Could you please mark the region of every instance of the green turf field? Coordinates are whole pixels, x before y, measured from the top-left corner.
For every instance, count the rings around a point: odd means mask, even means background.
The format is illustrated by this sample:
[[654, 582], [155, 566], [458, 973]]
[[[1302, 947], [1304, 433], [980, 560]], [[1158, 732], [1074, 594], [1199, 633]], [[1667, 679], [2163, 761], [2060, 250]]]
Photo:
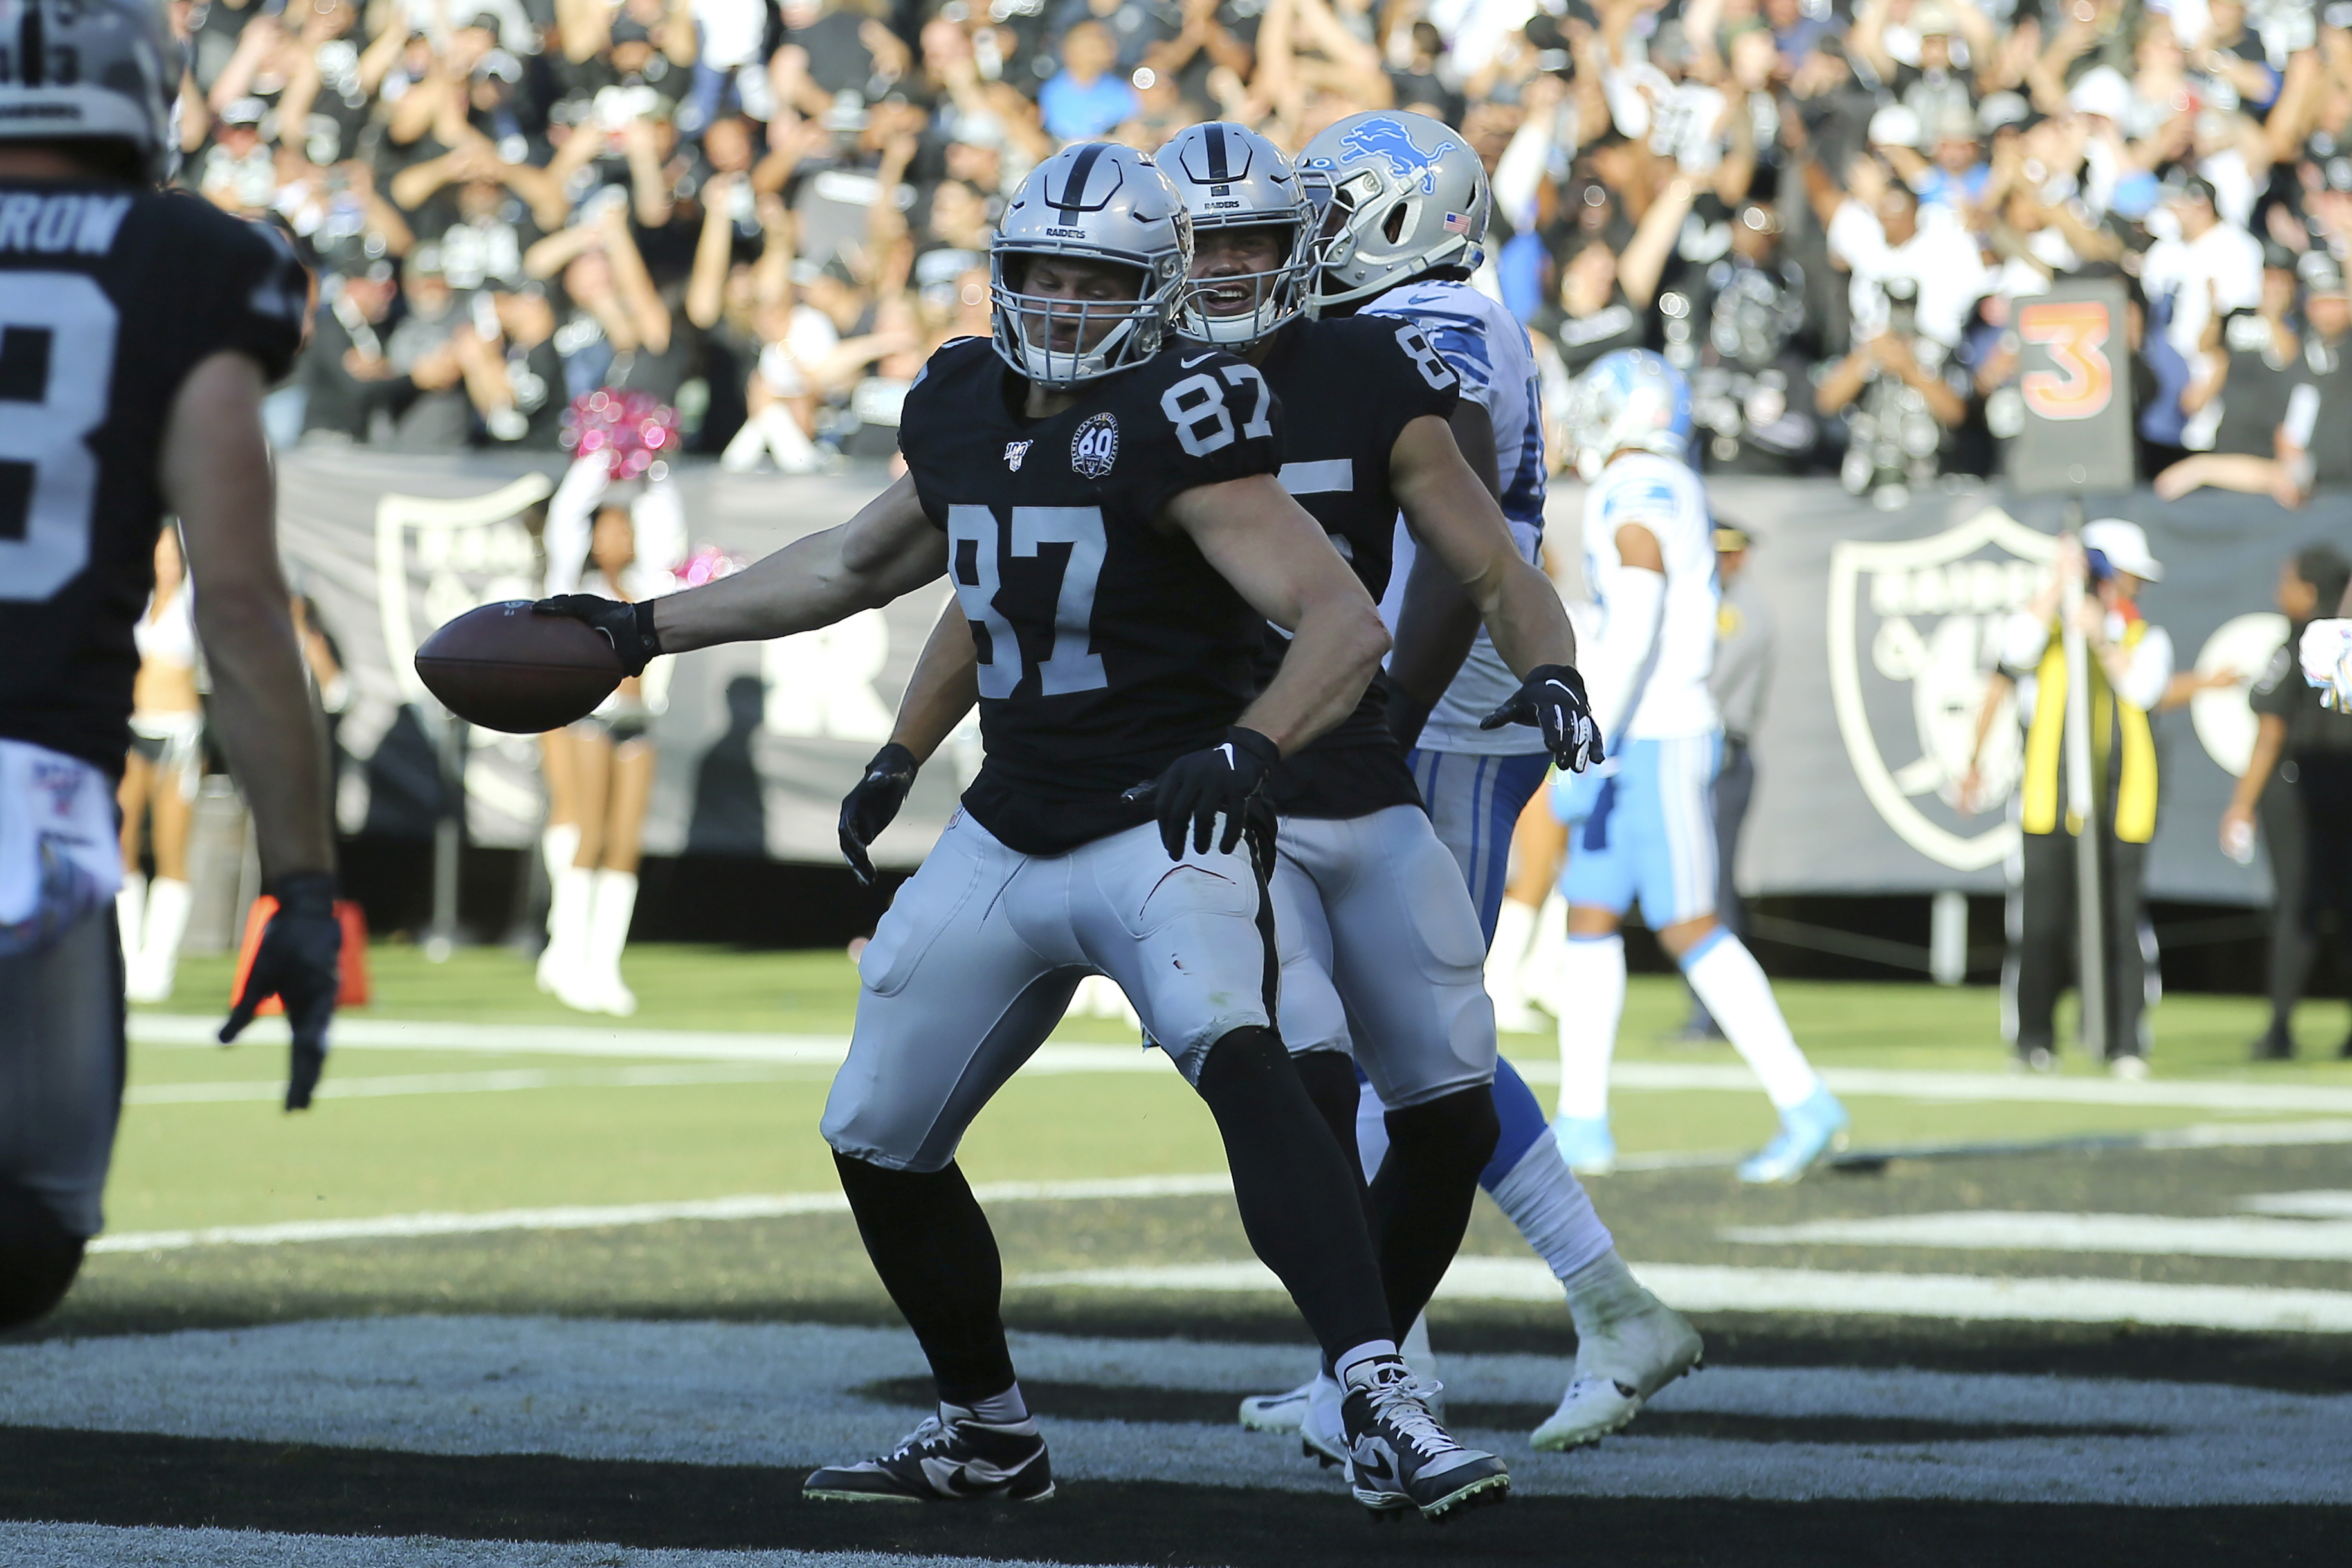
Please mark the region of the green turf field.
[[[312, 1114], [288, 1118], [273, 1103], [281, 1052], [268, 1046], [132, 1047], [130, 1096], [108, 1202], [115, 1232], [457, 1209], [646, 1202], [833, 1188], [830, 1156], [814, 1131], [831, 1075], [829, 1066], [375, 1048], [346, 1043], [331, 1063], [328, 1091]], [[685, 947], [632, 948], [627, 970], [642, 1005], [633, 1020], [586, 1019], [537, 994], [524, 961], [500, 950], [462, 951], [437, 965], [408, 945], [380, 944], [370, 952], [375, 1001], [351, 1017], [479, 1023], [488, 1047], [508, 1025], [584, 1026], [622, 1048], [634, 1030], [698, 1030], [837, 1037], [849, 1029], [856, 990], [854, 966], [840, 953], [748, 954]], [[976, 1123], [961, 1159], [975, 1182], [1217, 1171], [1223, 1163], [1213, 1123], [1171, 1072], [1023, 1076]], [[2002, 1068], [1994, 994], [1987, 989], [1799, 983], [1780, 989], [1797, 1037], [1823, 1066], [1988, 1072]], [[1855, 1142], [1871, 1145], [2058, 1138], [2227, 1120], [2198, 1109], [1856, 1099]], [[2159, 1074], [2275, 1084], [2352, 1085], [2352, 1065], [2326, 1060], [2255, 1068], [2238, 1059], [2260, 1016], [2253, 1000], [2200, 996], [2168, 1001], [2158, 1018]], [[1772, 1115], [1759, 1093], [1745, 1090], [1621, 1091], [1615, 1109], [1626, 1154], [1738, 1152], [1769, 1137]], [[1670, 1042], [1684, 1004], [1674, 982], [1640, 976], [1631, 987], [1621, 1060], [1736, 1064], [1729, 1048]], [[188, 960], [167, 1013], [194, 1015], [227, 991], [226, 961]], [[1553, 1048], [1540, 1037], [1509, 1036], [1505, 1043], [1549, 1104]], [[2306, 1052], [2342, 1036], [2345, 1008], [2325, 1003], [2305, 1009]], [[1071, 1019], [1057, 1039], [1132, 1041], [1114, 1020]], [[242, 1092], [248, 1099], [190, 1100], [173, 1095]]]

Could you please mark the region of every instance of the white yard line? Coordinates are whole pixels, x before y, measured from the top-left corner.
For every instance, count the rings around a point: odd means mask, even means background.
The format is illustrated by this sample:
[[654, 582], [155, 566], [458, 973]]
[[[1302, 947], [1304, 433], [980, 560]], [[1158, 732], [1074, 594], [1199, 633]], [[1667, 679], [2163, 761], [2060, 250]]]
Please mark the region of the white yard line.
[[[730, 1196], [709, 1199], [616, 1205], [578, 1205], [475, 1212], [425, 1212], [363, 1218], [333, 1219], [102, 1235], [89, 1244], [89, 1252], [155, 1252], [218, 1246], [257, 1246], [530, 1231], [594, 1229], [686, 1221], [728, 1221], [849, 1212], [845, 1198], [838, 1191]], [[1223, 1195], [1231, 1193], [1230, 1178], [1221, 1173], [1076, 1181], [981, 1184], [971, 1189], [978, 1199], [993, 1203], [1102, 1200]]]
[[2321, 1190], [2256, 1194], [2242, 1200], [2237, 1206], [2253, 1213], [2325, 1219], [2352, 1220], [2352, 1191]]
[[[2011, 1278], [1638, 1263], [1634, 1271], [1659, 1296], [1681, 1310], [1698, 1312], [1790, 1312], [1888, 1315], [1956, 1320], [2141, 1323], [2251, 1331], [2352, 1333], [2352, 1292], [2166, 1284], [2078, 1278]], [[1016, 1276], [1013, 1286], [1226, 1292], [1278, 1291], [1282, 1286], [1264, 1266], [1253, 1260], [1079, 1270]], [[1544, 1265], [1532, 1258], [1459, 1258], [1436, 1293], [1442, 1299], [1545, 1302], [1560, 1299], [1561, 1288]]]
[[2083, 1252], [2305, 1261], [2352, 1261], [2352, 1220], [1984, 1210], [1821, 1220], [1783, 1226], [1727, 1227], [1719, 1233], [1727, 1241], [1764, 1245], [1814, 1244], [2001, 1251]]
[[[0, 1421], [11, 1425], [465, 1455], [512, 1454], [768, 1468], [790, 1473], [885, 1447], [914, 1422], [916, 1411], [859, 1392], [878, 1381], [919, 1379], [924, 1363], [902, 1328], [478, 1317], [364, 1319], [0, 1345]], [[2352, 1395], [2302, 1395], [2225, 1385], [1887, 1370], [1721, 1366], [1669, 1385], [1652, 1402], [1658, 1411], [1735, 1415], [1752, 1436], [1681, 1435], [1645, 1418], [1600, 1447], [1564, 1457], [1531, 1454], [1522, 1430], [1463, 1433], [1509, 1459], [1515, 1489], [1542, 1495], [1747, 1498], [1791, 1501], [1902, 1497], [2141, 1505], [2341, 1503], [2344, 1453], [2352, 1450]], [[1142, 1391], [1129, 1419], [1046, 1417], [1056, 1479], [1335, 1492], [1335, 1479], [1285, 1445], [1223, 1418], [1194, 1423], [1157, 1418]], [[1221, 1413], [1244, 1393], [1287, 1386], [1313, 1362], [1305, 1342], [1267, 1345], [1016, 1334], [1012, 1346], [1024, 1375], [1040, 1383], [1215, 1394]], [[1444, 1380], [1457, 1400], [1549, 1406], [1570, 1373], [1566, 1356], [1450, 1354], [1439, 1347]], [[235, 1565], [384, 1563], [289, 1551], [275, 1556], [194, 1558]], [[1839, 1431], [1853, 1418], [1914, 1424], [1913, 1436]], [[39, 1562], [92, 1562], [68, 1550]]]
[[[319, 1086], [318, 1098], [331, 1100], [513, 1091], [580, 1087], [639, 1088], [782, 1081], [793, 1075], [766, 1063], [740, 1067], [631, 1067], [609, 1069], [510, 1069], [466, 1073], [327, 1077]], [[130, 1086], [123, 1096], [125, 1105], [179, 1105], [281, 1100], [286, 1089], [282, 1080], [197, 1081]]]
[[48, 1568], [66, 1563], [79, 1568], [282, 1568], [296, 1563], [306, 1568], [1056, 1568], [1051, 1563], [968, 1556], [910, 1556], [889, 1552], [644, 1549], [601, 1543], [459, 1541], [427, 1537], [340, 1536], [206, 1528], [124, 1527], [78, 1524], [0, 1523], [0, 1568]]
[[[352, 1049], [440, 1051], [465, 1054], [531, 1054], [836, 1065], [845, 1057], [848, 1037], [642, 1029], [597, 1025], [546, 1026], [489, 1025], [343, 1016], [334, 1024], [333, 1043]], [[1822, 1077], [1840, 1095], [1936, 1101], [2025, 1102], [2295, 1114], [2352, 1114], [2352, 1086], [2173, 1079], [2130, 1082], [2105, 1079], [1832, 1067]], [[1745, 1067], [1729, 1064], [1621, 1061], [1612, 1068], [1612, 1087], [1633, 1091], [1759, 1092], [1756, 1079]], [[1057, 1041], [1044, 1047], [1023, 1071], [1030, 1074], [1163, 1072], [1171, 1070], [1164, 1053], [1126, 1045]], [[214, 1046], [219, 1019], [207, 1016], [132, 1013], [129, 1023], [131, 1042], [152, 1047]], [[1535, 1083], [1557, 1082], [1557, 1063], [1513, 1059], [1524, 1077]], [[285, 1042], [283, 1020], [258, 1020], [247, 1038], [265, 1045]]]

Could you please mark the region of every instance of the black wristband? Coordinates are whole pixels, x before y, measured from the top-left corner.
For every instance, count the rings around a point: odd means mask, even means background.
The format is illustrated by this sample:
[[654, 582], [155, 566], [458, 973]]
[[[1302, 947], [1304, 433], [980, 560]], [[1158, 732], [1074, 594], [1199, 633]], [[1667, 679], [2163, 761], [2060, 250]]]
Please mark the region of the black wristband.
[[264, 888], [264, 892], [277, 902], [280, 910], [298, 914], [323, 914], [331, 917], [338, 890], [338, 879], [333, 872], [315, 871], [289, 873], [276, 879]]
[[1249, 752], [1265, 765], [1270, 768], [1279, 764], [1282, 760], [1281, 749], [1271, 738], [1259, 731], [1238, 725], [1230, 726], [1226, 739], [1229, 743]]
[[655, 618], [655, 600], [650, 598], [634, 602], [632, 607], [635, 618], [638, 657], [642, 665], [662, 653]]

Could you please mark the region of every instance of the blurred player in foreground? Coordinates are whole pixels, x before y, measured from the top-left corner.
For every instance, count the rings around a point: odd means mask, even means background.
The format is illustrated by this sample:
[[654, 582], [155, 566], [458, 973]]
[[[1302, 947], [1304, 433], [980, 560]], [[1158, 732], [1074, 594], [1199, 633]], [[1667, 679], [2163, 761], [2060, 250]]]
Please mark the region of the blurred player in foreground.
[[1738, 1169], [1747, 1183], [1793, 1182], [1844, 1139], [1849, 1116], [1797, 1047], [1763, 973], [1743, 943], [1716, 918], [1717, 858], [1709, 799], [1722, 743], [1721, 721], [1707, 683], [1717, 637], [1718, 597], [1713, 530], [1703, 486], [1685, 458], [1691, 428], [1688, 384], [1665, 360], [1645, 351], [1619, 351], [1599, 360], [1578, 384], [1570, 419], [1590, 481], [1583, 515], [1588, 583], [1607, 620], [1600, 642], [1585, 657], [1595, 715], [1609, 741], [1608, 766], [1556, 781], [1554, 808], [1572, 831], [1564, 883], [1570, 932], [1560, 991], [1578, 1003], [1559, 1020], [1562, 1078], [1556, 1137], [1577, 1171], [1608, 1171], [1616, 1155], [1608, 1119], [1608, 1076], [1627, 986], [1621, 922], [1634, 901], [1700, 1002], [1759, 1079], [1781, 1119], [1780, 1133]]
[[221, 739], [253, 809], [266, 889], [278, 903], [221, 1038], [233, 1039], [268, 994], [282, 995], [295, 1028], [287, 1109], [307, 1107], [323, 1063], [340, 950], [322, 734], [310, 693], [276, 549], [271, 470], [259, 413], [266, 386], [286, 372], [301, 339], [308, 280], [278, 239], [189, 195], [160, 194], [183, 58], [160, 5], [148, 0], [0, 0], [0, 33], [16, 59], [0, 99], [0, 322], [5, 325], [0, 458], [26, 479], [0, 525], [0, 1328], [39, 1318], [67, 1291], [96, 1232], [125, 1070], [122, 957], [112, 904], [121, 879], [113, 790], [131, 742], [136, 623], [153, 586], [156, 533], [166, 510], [179, 515]]
[[[908, 396], [900, 433], [909, 474], [853, 519], [715, 584], [632, 606], [583, 596], [545, 604], [604, 627], [635, 669], [654, 653], [807, 631], [949, 575], [963, 615], [941, 621], [925, 663], [971, 671], [950, 707], [979, 700], [986, 759], [954, 819], [863, 951], [857, 1025], [822, 1122], [871, 1258], [931, 1362], [941, 1409], [888, 1454], [812, 1474], [807, 1495], [837, 1500], [1036, 1500], [1053, 1491], [1044, 1441], [1022, 1398], [1004, 1337], [997, 1247], [953, 1155], [965, 1127], [1058, 1023], [1082, 974], [1109, 974], [1218, 1121], [1251, 1244], [1289, 1289], [1342, 1384], [1348, 1480], [1374, 1512], [1444, 1514], [1507, 1494], [1504, 1463], [1446, 1435], [1398, 1352], [1359, 1184], [1274, 1029], [1269, 781], [1281, 763], [1354, 712], [1388, 640], [1369, 595], [1279, 483], [1276, 403], [1258, 370], [1213, 349], [1178, 348], [1171, 332], [1192, 257], [1191, 225], [1168, 178], [1129, 149], [1095, 142], [1064, 149], [1024, 181], [993, 240], [994, 340], [957, 339], [936, 353]], [[1293, 635], [1278, 675], [1260, 691], [1255, 667], [1269, 619]], [[913, 759], [886, 750], [861, 788], [884, 795]]]

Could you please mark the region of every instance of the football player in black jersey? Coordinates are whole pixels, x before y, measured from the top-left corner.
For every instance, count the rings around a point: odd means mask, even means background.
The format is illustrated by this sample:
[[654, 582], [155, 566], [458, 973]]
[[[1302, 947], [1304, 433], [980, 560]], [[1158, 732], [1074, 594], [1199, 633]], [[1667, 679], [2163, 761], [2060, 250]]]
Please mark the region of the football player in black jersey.
[[258, 410], [267, 385], [285, 374], [300, 340], [308, 280], [282, 242], [189, 195], [159, 194], [183, 58], [157, 0], [0, 0], [0, 46], [11, 65], [0, 85], [0, 1327], [33, 1320], [62, 1297], [101, 1221], [100, 1200], [121, 1099], [124, 1058], [123, 967], [111, 905], [121, 870], [111, 801], [127, 748], [137, 658], [132, 630], [152, 586], [156, 532], [166, 511], [178, 516], [221, 736], [252, 807], [267, 889], [278, 904], [222, 1038], [232, 1038], [268, 994], [282, 995], [295, 1027], [288, 1109], [306, 1107], [320, 1070], [339, 955], [322, 732], [306, 682], [276, 545], [271, 472]]
[[[1420, 1314], [1454, 1258], [1499, 1130], [1491, 1088], [1497, 1051], [1478, 913], [1451, 854], [1436, 837], [1375, 684], [1346, 720], [1285, 760], [1268, 786], [1281, 820], [1272, 889], [1281, 966], [1281, 1036], [1343, 1149], [1356, 1151], [1360, 1063], [1385, 1109], [1386, 1152], [1370, 1189], [1384, 1279], [1400, 1338]], [[1525, 680], [1507, 716], [1538, 726], [1559, 765], [1578, 772], [1601, 755], [1573, 660], [1573, 633], [1556, 589], [1518, 551], [1492, 492], [1463, 456], [1451, 426], [1459, 380], [1413, 323], [1384, 316], [1306, 321], [1305, 294], [1319, 252], [1318, 213], [1287, 159], [1270, 141], [1235, 123], [1204, 123], [1182, 131], [1153, 157], [1181, 195], [1195, 229], [1192, 282], [1177, 324], [1187, 340], [1239, 355], [1225, 378], [1239, 386], [1254, 366], [1282, 403], [1280, 477], [1376, 600], [1387, 590], [1399, 517], [1483, 613], [1496, 647]], [[971, 675], [940, 661], [970, 658], [945, 626], [909, 688], [893, 744], [928, 759], [970, 705]], [[1335, 1464], [1349, 1460], [1340, 1384], [1327, 1373], [1314, 1380], [1301, 1433], [1309, 1451]], [[1269, 680], [1284, 663], [1288, 639], [1269, 626], [1259, 655], [1258, 678]]]
[[[900, 435], [909, 474], [851, 521], [719, 583], [635, 606], [560, 598], [542, 606], [603, 626], [633, 666], [658, 652], [800, 632], [882, 603], [947, 574], [961, 610], [936, 633], [980, 708], [986, 759], [960, 811], [864, 951], [856, 1029], [822, 1121], [871, 1258], [930, 1359], [941, 1409], [888, 1455], [811, 1475], [810, 1496], [855, 1499], [1043, 1498], [1052, 1488], [1043, 1441], [1018, 1391], [999, 1312], [999, 1255], [953, 1155], [967, 1124], [1057, 1023], [1082, 975], [1112, 976], [1219, 1121], [1251, 1243], [1291, 1291], [1343, 1384], [1356, 1496], [1372, 1510], [1439, 1515], [1507, 1494], [1504, 1464], [1446, 1436], [1399, 1355], [1358, 1182], [1274, 1031], [1275, 953], [1260, 797], [1280, 763], [1354, 711], [1388, 642], [1370, 597], [1280, 484], [1276, 398], [1252, 365], [1169, 336], [1192, 258], [1190, 221], [1168, 178], [1131, 149], [1089, 143], [1063, 150], [1024, 182], [992, 244], [994, 338], [946, 344], [908, 395]], [[1294, 638], [1270, 684], [1256, 667], [1270, 620]], [[886, 751], [868, 773], [885, 794], [914, 761]]]

